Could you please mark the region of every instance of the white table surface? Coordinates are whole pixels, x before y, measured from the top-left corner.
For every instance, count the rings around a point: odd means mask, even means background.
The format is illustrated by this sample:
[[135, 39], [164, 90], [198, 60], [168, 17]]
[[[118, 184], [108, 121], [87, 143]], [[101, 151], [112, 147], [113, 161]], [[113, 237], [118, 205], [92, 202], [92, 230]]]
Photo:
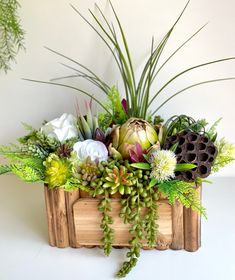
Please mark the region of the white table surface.
[[[20, 182], [14, 176], [1, 176], [0, 181], [0, 280], [75, 280], [114, 279], [114, 275], [125, 258], [126, 249], [114, 249], [109, 257], [105, 257], [100, 249], [74, 249], [70, 248], [62, 249], [50, 247], [47, 242], [47, 225], [45, 212], [43, 188], [40, 184], [30, 185]], [[204, 185], [203, 194], [203, 203], [207, 210], [209, 220], [202, 220], [202, 246], [199, 251], [192, 253], [184, 251], [155, 251], [142, 251], [138, 264], [126, 278], [132, 280], [170, 279], [193, 280], [235, 280], [235, 178], [213, 178], [214, 185]]]

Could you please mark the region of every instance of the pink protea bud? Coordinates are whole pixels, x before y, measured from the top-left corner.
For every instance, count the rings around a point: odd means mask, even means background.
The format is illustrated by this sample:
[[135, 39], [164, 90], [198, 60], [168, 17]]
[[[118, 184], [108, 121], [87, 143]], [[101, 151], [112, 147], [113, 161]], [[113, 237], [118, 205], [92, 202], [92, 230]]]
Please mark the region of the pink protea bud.
[[144, 157], [144, 154], [148, 153], [147, 152], [147, 151], [142, 149], [141, 145], [138, 143], [134, 145], [129, 151], [130, 158], [132, 163], [139, 162], [144, 162], [146, 161]]

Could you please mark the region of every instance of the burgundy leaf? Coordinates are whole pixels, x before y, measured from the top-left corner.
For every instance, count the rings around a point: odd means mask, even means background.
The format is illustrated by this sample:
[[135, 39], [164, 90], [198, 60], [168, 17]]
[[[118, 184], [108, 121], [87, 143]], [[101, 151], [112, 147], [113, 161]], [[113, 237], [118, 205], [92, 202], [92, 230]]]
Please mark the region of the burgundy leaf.
[[95, 135], [95, 140], [105, 143], [106, 142], [106, 138], [104, 133], [100, 128], [96, 128]]
[[123, 108], [126, 114], [128, 114], [127, 102], [126, 99], [122, 99], [121, 103], [122, 103]]

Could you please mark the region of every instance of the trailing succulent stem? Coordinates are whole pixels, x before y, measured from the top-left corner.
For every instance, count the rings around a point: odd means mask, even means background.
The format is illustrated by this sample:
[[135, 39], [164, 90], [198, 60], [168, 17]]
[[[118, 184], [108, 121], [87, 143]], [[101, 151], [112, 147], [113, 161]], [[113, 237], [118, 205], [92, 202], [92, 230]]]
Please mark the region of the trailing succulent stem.
[[128, 223], [131, 224], [130, 233], [132, 235], [132, 239], [129, 242], [130, 246], [130, 250], [127, 254], [128, 261], [124, 262], [123, 265], [117, 274], [118, 277], [125, 277], [137, 263], [138, 258], [140, 254], [140, 250], [142, 245], [142, 241], [146, 238], [148, 246], [151, 247], [155, 246], [156, 242], [157, 231], [157, 227], [156, 221], [158, 217], [157, 210], [157, 204], [158, 196], [155, 189], [154, 189], [149, 186], [146, 187], [146, 190], [143, 190], [143, 186], [138, 182], [137, 187], [133, 188], [130, 196], [121, 200], [122, 208], [119, 216], [123, 219], [124, 223]]
[[107, 257], [110, 253], [112, 249], [113, 238], [113, 234], [114, 234], [113, 230], [110, 226], [113, 222], [112, 218], [109, 213], [110, 213], [112, 209], [111, 210], [110, 200], [108, 196], [109, 194], [106, 190], [105, 195], [98, 206], [98, 210], [102, 213], [102, 218], [100, 227], [102, 228], [103, 234], [102, 242], [104, 246], [104, 252]]
[[151, 248], [155, 246], [156, 244], [157, 231], [158, 227], [157, 222], [156, 222], [158, 218], [158, 208], [157, 201], [159, 197], [155, 189], [151, 188], [149, 191], [147, 198], [145, 199], [146, 203], [147, 212], [144, 218], [145, 220], [145, 227], [146, 239], [149, 247]]
[[[143, 241], [144, 235], [143, 231], [144, 229], [144, 222], [142, 219], [141, 211], [142, 209], [140, 202], [140, 199], [138, 194], [137, 197], [133, 196], [132, 198], [134, 198], [136, 202], [135, 205], [131, 205], [135, 207], [128, 208], [132, 210], [130, 214], [126, 216], [128, 223], [132, 224], [130, 231], [131, 235], [133, 236], [132, 238], [129, 242], [130, 245], [130, 249], [126, 256], [130, 259], [128, 261], [124, 262], [121, 268], [117, 274], [118, 277], [125, 277], [131, 270], [136, 264], [139, 256], [140, 255], [141, 243], [142, 239]], [[125, 211], [122, 212], [126, 213]]]

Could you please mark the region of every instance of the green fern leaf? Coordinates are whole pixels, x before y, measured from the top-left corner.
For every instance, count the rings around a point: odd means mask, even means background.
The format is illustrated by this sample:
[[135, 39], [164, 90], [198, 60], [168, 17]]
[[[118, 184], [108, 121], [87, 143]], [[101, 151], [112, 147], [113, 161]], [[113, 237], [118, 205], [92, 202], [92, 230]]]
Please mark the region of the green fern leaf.
[[12, 169], [11, 166], [7, 165], [2, 165], [4, 166], [0, 166], [0, 175], [11, 172]]
[[159, 192], [160, 192], [167, 196], [170, 204], [174, 204], [176, 200], [183, 204], [186, 208], [190, 208], [190, 206], [193, 210], [198, 212], [206, 218], [207, 218], [206, 212], [204, 207], [202, 207], [198, 192], [197, 191], [195, 187], [195, 183], [184, 182], [184, 181], [173, 180], [171, 181], [166, 181], [159, 184], [158, 187]]

